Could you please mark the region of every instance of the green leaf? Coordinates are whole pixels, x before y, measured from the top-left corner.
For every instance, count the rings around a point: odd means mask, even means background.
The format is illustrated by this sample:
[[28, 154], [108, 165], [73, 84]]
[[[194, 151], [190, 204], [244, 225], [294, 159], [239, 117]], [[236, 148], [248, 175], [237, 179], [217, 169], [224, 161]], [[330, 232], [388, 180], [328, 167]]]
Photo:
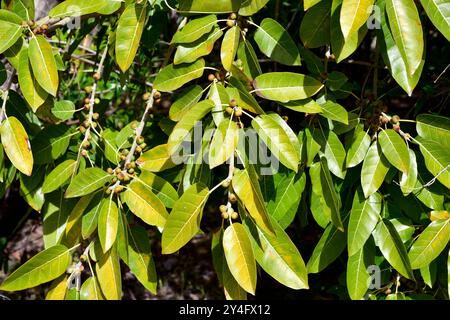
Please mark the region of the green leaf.
[[117, 254], [117, 250], [114, 246], [112, 249], [104, 254], [99, 258], [98, 262], [95, 266], [98, 281], [104, 296], [107, 300], [121, 300], [122, 291], [121, 274], [120, 269], [119, 258]]
[[269, 1], [270, 0], [242, 0], [242, 3], [238, 13], [242, 16], [251, 16], [263, 8]]
[[67, 279], [68, 279], [67, 275], [64, 274], [62, 275], [51, 282], [50, 287], [45, 297], [45, 300], [64, 300], [66, 295], [67, 287]]
[[300, 100], [285, 102], [287, 103], [282, 103], [282, 106], [297, 112], [309, 113], [311, 114], [318, 113], [322, 112], [322, 109], [320, 105], [315, 101], [309, 98], [307, 99]]
[[80, 300], [104, 300], [104, 298], [101, 292], [101, 289], [95, 277], [88, 277], [90, 278], [86, 279], [81, 287], [80, 292]]
[[282, 228], [286, 228], [292, 221], [294, 216], [297, 211], [301, 198], [301, 196], [305, 188], [306, 182], [306, 174], [302, 171], [297, 172], [299, 173], [290, 172], [285, 176], [280, 173], [273, 176], [274, 186], [274, 193], [267, 203], [267, 210], [272, 218], [279, 223]]
[[292, 289], [309, 289], [306, 266], [298, 250], [287, 234], [276, 222], [272, 220], [272, 224], [275, 231], [275, 235], [268, 234], [259, 228], [249, 219], [245, 219], [244, 224], [248, 232], [247, 233], [250, 238], [255, 257], [259, 265], [270, 275], [279, 282]]
[[18, 23], [23, 20], [28, 21], [33, 20], [35, 17], [35, 8], [34, 1], [32, 0], [11, 0], [6, 2], [2, 0], [2, 7], [8, 10], [11, 10], [11, 13], [16, 13], [17, 17], [21, 19]]
[[98, 233], [101, 245], [105, 253], [110, 250], [116, 240], [118, 227], [119, 211], [117, 206], [113, 198], [113, 193], [111, 193], [111, 196], [103, 199], [99, 214], [98, 221]]
[[169, 216], [162, 201], [148, 188], [143, 184], [138, 181], [134, 181], [129, 184], [127, 190], [122, 195], [122, 199], [133, 213], [147, 224], [157, 226], [163, 228]]
[[144, 1], [144, 5], [136, 4], [128, 4], [119, 19], [115, 39], [115, 54], [117, 63], [124, 73], [132, 64], [137, 52], [142, 34], [145, 24], [147, 14], [146, 5]]
[[186, 137], [194, 127], [196, 123], [202, 119], [205, 115], [211, 111], [214, 106], [214, 102], [210, 100], [203, 100], [192, 107], [190, 111], [183, 116], [180, 120], [175, 126], [172, 132], [169, 137], [167, 145], [168, 154], [173, 155], [179, 148], [182, 144]]
[[378, 224], [376, 228], [373, 233], [376, 245], [378, 246], [381, 252], [386, 259], [400, 274], [409, 279], [414, 280], [413, 270], [412, 272], [410, 261], [407, 254], [406, 249], [398, 233], [390, 221], [383, 219]]
[[314, 219], [317, 223], [317, 224], [323, 228], [326, 228], [328, 224], [331, 220], [331, 209], [329, 205], [325, 200], [325, 198], [323, 194], [323, 190], [321, 182], [321, 162], [316, 162], [311, 164], [309, 172], [310, 177], [312, 186], [311, 195], [310, 205], [310, 209]]
[[60, 124], [58, 125], [50, 126], [44, 129], [38, 133], [32, 141], [32, 146], [34, 158], [36, 164], [45, 164], [50, 163], [57, 159], [64, 154], [69, 146], [70, 142], [70, 138], [75, 134], [71, 132], [70, 126], [69, 128], [66, 124]]
[[389, 171], [390, 165], [389, 163], [382, 153], [377, 143], [373, 143], [370, 147], [363, 162], [361, 173], [361, 183], [365, 198], [367, 198], [378, 190], [382, 184], [387, 173]]
[[295, 43], [283, 26], [276, 21], [270, 18], [265, 18], [261, 23], [254, 36], [254, 39], [262, 53], [277, 62], [287, 65], [295, 66], [296, 65], [301, 65], [300, 56], [299, 52]]
[[408, 175], [408, 171], [410, 164], [410, 158], [408, 148], [404, 140], [400, 136], [399, 134], [392, 129], [388, 129], [386, 130], [382, 130], [378, 135], [378, 142], [384, 155], [391, 164], [404, 173]]
[[52, 114], [62, 121], [64, 121], [68, 120], [72, 118], [75, 112], [75, 105], [72, 101], [68, 100], [62, 100], [54, 102], [54, 106], [51, 111], [52, 111]]
[[157, 172], [172, 168], [177, 165], [171, 160], [173, 160], [171, 156], [168, 151], [168, 144], [163, 144], [155, 147], [145, 152], [138, 158], [136, 162], [142, 170], [145, 170], [153, 172]]
[[84, 212], [87, 208], [94, 196], [94, 194], [90, 194], [80, 198], [76, 204], [71, 209], [70, 215], [68, 216], [67, 221], [65, 228], [65, 233], [63, 237], [62, 242], [68, 246], [72, 246], [79, 242], [81, 235], [81, 225], [82, 221], [81, 219]]
[[431, 288], [432, 288], [436, 280], [437, 266], [437, 264], [433, 262], [432, 263], [421, 268], [420, 269], [420, 273], [425, 284]]
[[128, 260], [127, 265], [129, 266], [130, 270], [136, 277], [142, 285], [152, 293], [157, 294], [157, 276], [154, 261], [152, 255], [151, 248], [147, 232], [143, 227], [137, 226], [130, 229], [129, 235], [128, 256]]
[[442, 183], [445, 187], [450, 188], [450, 169], [449, 165], [450, 161], [450, 152], [437, 142], [423, 139], [419, 137], [415, 140], [419, 142], [421, 152], [424, 156], [426, 168], [435, 176], [437, 176], [438, 181]]
[[112, 179], [112, 175], [109, 174], [101, 169], [93, 167], [83, 170], [77, 174], [70, 184], [66, 191], [65, 196], [67, 198], [71, 198], [83, 196], [93, 192], [99, 189]]
[[216, 41], [221, 37], [223, 33], [221, 29], [216, 25], [211, 32], [202, 36], [202, 37], [195, 41], [191, 43], [183, 44], [178, 45], [175, 53], [174, 60], [174, 64], [177, 65], [185, 63], [191, 63], [195, 61], [200, 57], [208, 55], [212, 50]]
[[346, 174], [344, 165], [346, 156], [345, 150], [341, 142], [336, 134], [333, 131], [327, 130], [325, 132], [321, 126], [320, 129], [314, 131], [313, 136], [319, 143], [321, 147], [321, 150], [328, 162], [328, 166], [331, 172], [336, 176], [344, 180]]
[[310, 9], [310, 8], [314, 6], [322, 0], [304, 0], [304, 5], [303, 3], [304, 8], [304, 11], [306, 11]]
[[264, 114], [265, 112], [259, 105], [255, 98], [249, 93], [249, 88], [245, 86], [242, 82], [235, 78], [232, 77], [228, 79], [231, 86], [225, 87], [231, 102], [232, 98], [236, 100], [238, 106], [253, 113], [260, 114]]
[[262, 98], [282, 102], [287, 102], [294, 100], [306, 99], [314, 95], [323, 88], [323, 84], [314, 78], [301, 74], [289, 72], [273, 72], [271, 73], [266, 73], [256, 77], [253, 84], [255, 89], [254, 92]]
[[180, 30], [177, 31], [173, 37], [171, 43], [191, 43], [197, 40], [206, 34], [211, 32], [217, 22], [217, 17], [214, 15], [208, 15], [203, 17], [191, 20]]
[[413, 75], [420, 66], [424, 49], [424, 44], [422, 27], [420, 18], [416, 7], [413, 0], [386, 0], [386, 10], [393, 37], [402, 57], [409, 75]]
[[448, 2], [444, 0], [420, 0], [422, 6], [435, 27], [445, 36], [448, 41], [450, 41], [450, 11], [448, 6]]
[[202, 87], [198, 85], [194, 85], [187, 88], [182, 92], [178, 98], [171, 106], [169, 110], [169, 118], [174, 121], [179, 121], [194, 105], [198, 103], [203, 93]]
[[238, 49], [240, 37], [241, 29], [237, 26], [232, 26], [225, 34], [222, 42], [221, 51], [221, 58], [222, 64], [225, 70], [230, 71]]
[[347, 266], [346, 281], [349, 294], [352, 300], [361, 300], [364, 296], [369, 288], [371, 277], [367, 271], [368, 267], [374, 263], [375, 247], [372, 240], [371, 240], [363, 247], [348, 258]]
[[9, 159], [16, 168], [27, 176], [31, 176], [33, 168], [33, 155], [31, 151], [30, 143], [26, 132], [20, 121], [14, 117], [7, 117], [0, 126], [1, 141], [5, 152]]
[[371, 139], [367, 132], [363, 131], [355, 131], [353, 135], [352, 141], [349, 149], [347, 153], [346, 162], [346, 167], [349, 168], [356, 166], [363, 161], [366, 155], [371, 143]]
[[268, 233], [274, 233], [273, 228], [271, 223], [269, 217], [260, 188], [258, 181], [251, 178], [247, 169], [242, 170], [236, 169], [233, 176], [232, 185], [235, 192], [243, 204], [258, 226]]
[[298, 173], [298, 168], [300, 161], [300, 144], [296, 136], [292, 130], [278, 114], [273, 113], [258, 116], [252, 120], [252, 127], [257, 131], [258, 135], [271, 151], [273, 155], [279, 159], [282, 164]]
[[220, 13], [237, 12], [241, 5], [241, 0], [219, 0], [215, 1], [193, 0], [178, 0], [179, 5], [178, 10], [182, 12], [199, 13]]
[[342, 123], [346, 124], [347, 126], [349, 123], [349, 115], [345, 108], [337, 103], [333, 102], [334, 101], [327, 100], [327, 101], [323, 103], [319, 102], [320, 105], [322, 109], [321, 115], [328, 119]]
[[52, 47], [47, 41], [44, 36], [40, 35], [35, 36], [33, 35], [29, 42], [29, 48], [28, 53], [33, 72], [34, 75], [38, 75], [36, 79], [40, 86], [47, 92], [53, 96], [56, 96], [59, 84], [58, 71], [57, 72], [56, 62], [53, 54]]
[[450, 119], [446, 117], [441, 116], [432, 114], [422, 114], [417, 116], [416, 121], [416, 128], [417, 132], [422, 138], [436, 142], [450, 147]]
[[401, 173], [400, 185], [402, 191], [405, 196], [411, 193], [415, 188], [417, 183], [418, 173], [417, 165], [416, 156], [413, 150], [410, 149], [408, 150], [410, 159], [409, 164], [410, 162], [409, 167], [406, 174], [405, 173]]
[[13, 23], [8, 21], [0, 20], [0, 54], [4, 52], [15, 44], [21, 36], [22, 34], [22, 28], [20, 24]]
[[320, 177], [321, 185], [323, 189], [323, 196], [326, 204], [331, 210], [331, 221], [335, 227], [339, 230], [343, 232], [344, 228], [341, 218], [340, 214], [340, 210], [342, 206], [341, 200], [339, 195], [336, 191], [334, 185], [327, 163], [327, 159], [324, 155], [321, 159], [321, 167]]
[[175, 66], [174, 64], [171, 64], [162, 69], [155, 79], [154, 84], [154, 89], [165, 92], [173, 91], [181, 87], [187, 83], [202, 76], [205, 65], [205, 61], [202, 59], [200, 59], [195, 62], [190, 64], [184, 64]]
[[52, 18], [56, 18], [73, 17], [85, 15], [89, 14], [94, 13], [100, 10], [108, 4], [109, 0], [84, 1], [74, 0], [65, 0], [65, 1], [56, 6], [50, 10], [49, 15]]
[[346, 233], [339, 231], [333, 224], [329, 224], [326, 228], [314, 250], [307, 264], [308, 273], [319, 273], [340, 256], [345, 249], [346, 245]]
[[76, 161], [72, 159], [65, 161], [61, 163], [50, 172], [45, 179], [44, 183], [42, 187], [43, 194], [52, 192], [56, 190], [66, 182], [70, 178], [74, 171], [76, 167]]
[[246, 76], [252, 80], [262, 73], [261, 67], [259, 63], [258, 58], [252, 46], [248, 40], [244, 39], [245, 40], [240, 42], [237, 54], [238, 58], [242, 63], [242, 70]]
[[371, 14], [372, 12], [372, 5], [374, 4], [374, 0], [343, 0], [342, 7], [340, 13], [340, 21], [341, 29], [345, 39], [346, 39], [352, 34], [356, 33], [365, 23]]
[[71, 260], [70, 250], [62, 245], [56, 245], [37, 254], [16, 270], [6, 279], [5, 279], [0, 287], [0, 290], [7, 291], [19, 291], [24, 289], [31, 288], [55, 279], [64, 273], [69, 265]]
[[[313, 138], [313, 135], [309, 127], [305, 128], [306, 143], [307, 161], [307, 165], [310, 166], [314, 160], [315, 156], [317, 155], [321, 148], [320, 144]], [[314, 133], [316, 129], [313, 128]]]
[[354, 197], [349, 220], [348, 231], [348, 252], [350, 257], [358, 253], [363, 247], [375, 228], [380, 218], [382, 199], [379, 193], [372, 194], [366, 199], [361, 189], [359, 187]]
[[220, 124], [215, 133], [210, 145], [209, 156], [209, 165], [211, 169], [218, 166], [222, 164], [226, 161], [233, 155], [238, 143], [239, 135], [239, 129], [236, 123], [229, 119], [224, 119]]
[[418, 238], [413, 244], [409, 252], [409, 257], [412, 269], [417, 269], [425, 267], [438, 257], [441, 252], [445, 249], [450, 240], [450, 218], [445, 220], [437, 220], [430, 223], [422, 232]]
[[231, 273], [226, 261], [224, 253], [223, 244], [223, 229], [221, 229], [212, 235], [211, 248], [213, 263], [218, 278], [224, 289], [225, 296], [227, 300], [246, 300], [247, 296], [246, 290], [245, 292], [236, 281]]
[[189, 187], [183, 194], [175, 204], [167, 221], [162, 234], [162, 254], [168, 254], [176, 252], [195, 236], [199, 232], [203, 209], [209, 195], [209, 191], [207, 187], [199, 182]]
[[215, 105], [212, 110], [212, 114], [214, 122], [218, 127], [225, 118], [224, 113], [225, 108], [230, 102], [230, 98], [224, 86], [219, 82], [215, 82], [211, 86], [211, 88], [208, 94], [208, 99], [214, 102]]
[[20, 87], [25, 99], [31, 107], [34, 112], [44, 103], [48, 95], [48, 93], [39, 85], [32, 72], [31, 69], [28, 56], [28, 49], [23, 49], [20, 54], [19, 62], [18, 79]]
[[302, 20], [300, 27], [300, 37], [303, 43], [306, 48], [316, 48], [328, 44], [330, 37], [330, 15], [331, 1], [321, 1], [316, 5], [306, 12]]
[[85, 211], [86, 211], [82, 218], [81, 234], [84, 240], [90, 237], [97, 227], [98, 223], [98, 218], [102, 205], [102, 201], [104, 197], [104, 192], [98, 192], [91, 201]]
[[256, 269], [256, 264], [254, 254], [250, 240], [244, 227], [239, 223], [232, 223], [225, 231], [223, 237], [223, 245], [225, 257], [230, 271], [235, 279], [244, 290], [253, 295], [255, 294], [257, 278]]
[[384, 61], [388, 67], [393, 77], [400, 86], [411, 96], [413, 90], [416, 86], [421, 75], [425, 60], [423, 56], [421, 63], [412, 76], [408, 71], [407, 66], [403, 58], [391, 32], [386, 16], [384, 13], [384, 1], [380, 5], [381, 13], [381, 27], [380, 38], [385, 41], [380, 41], [380, 47], [382, 56]]
[[179, 198], [178, 193], [170, 183], [162, 178], [148, 171], [142, 171], [139, 176], [134, 178], [134, 183], [138, 183], [143, 185], [144, 187], [148, 189], [158, 197], [164, 205], [164, 206], [168, 208], [172, 208], [174, 204]]

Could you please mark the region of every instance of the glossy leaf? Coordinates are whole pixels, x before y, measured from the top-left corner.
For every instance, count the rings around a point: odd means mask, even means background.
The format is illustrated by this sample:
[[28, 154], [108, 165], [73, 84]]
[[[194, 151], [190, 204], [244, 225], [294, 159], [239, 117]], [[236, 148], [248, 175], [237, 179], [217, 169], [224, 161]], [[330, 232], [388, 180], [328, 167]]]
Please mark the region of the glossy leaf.
[[380, 132], [378, 136], [378, 142], [384, 155], [391, 164], [404, 173], [408, 175], [408, 171], [410, 164], [410, 158], [408, 148], [404, 140], [400, 136], [399, 134], [392, 129], [387, 129]]
[[422, 138], [440, 143], [444, 145], [450, 145], [450, 119], [446, 117], [441, 116], [432, 114], [422, 114], [417, 116], [416, 121], [416, 129], [418, 133]]
[[346, 167], [349, 168], [356, 166], [363, 161], [365, 157], [370, 146], [371, 140], [369, 135], [364, 131], [355, 131], [350, 147], [347, 153], [346, 162]]
[[334, 185], [329, 169], [326, 158], [321, 156], [321, 166], [320, 177], [321, 185], [323, 189], [323, 196], [326, 204], [331, 210], [331, 221], [335, 227], [339, 230], [343, 232], [344, 228], [341, 218], [340, 214], [340, 210], [342, 205], [341, 200], [338, 194], [335, 189]]
[[47, 92], [53, 96], [56, 96], [59, 84], [59, 80], [57, 68], [55, 59], [53, 54], [51, 45], [47, 41], [42, 35], [38, 35], [31, 38], [29, 44], [29, 49], [28, 53], [32, 69], [34, 75], [37, 75], [36, 79], [40, 86]]
[[329, 100], [323, 103], [319, 103], [322, 109], [321, 115], [331, 120], [337, 121], [344, 124], [349, 124], [349, 115], [345, 108], [337, 103]]
[[119, 258], [117, 254], [117, 250], [114, 246], [111, 250], [101, 255], [98, 259], [98, 263], [95, 264], [95, 269], [100, 287], [104, 296], [108, 300], [120, 300], [122, 295], [122, 282], [120, 269]]
[[394, 40], [406, 65], [407, 70], [409, 75], [413, 75], [420, 66], [424, 49], [424, 44], [422, 27], [420, 18], [416, 7], [413, 0], [386, 0], [386, 10], [390, 26]]
[[237, 12], [241, 4], [241, 0], [219, 0], [215, 1], [193, 0], [178, 0], [179, 5], [178, 10], [183, 12], [198, 13], [218, 13]]
[[391, 222], [383, 219], [378, 224], [376, 228], [373, 233], [376, 245], [378, 246], [383, 255], [386, 259], [400, 274], [409, 279], [413, 280], [414, 276], [412, 270], [410, 261], [407, 254], [406, 249], [398, 233], [395, 229]]
[[249, 41], [244, 39], [245, 40], [240, 42], [237, 54], [238, 58], [242, 63], [242, 70], [245, 74], [248, 77], [252, 80], [262, 73], [261, 67], [259, 63], [258, 58], [252, 46]]
[[65, 272], [71, 261], [71, 257], [70, 250], [62, 245], [57, 245], [40, 252], [25, 263], [12, 273], [8, 278], [4, 280], [0, 287], [0, 290], [7, 291], [17, 291], [37, 286], [55, 279]]
[[95, 167], [83, 170], [79, 172], [71, 182], [65, 193], [65, 198], [70, 198], [79, 197], [88, 194], [97, 190], [103, 186], [112, 179], [111, 175], [100, 169]]
[[230, 71], [238, 49], [240, 36], [240, 28], [237, 26], [232, 26], [225, 34], [222, 42], [221, 51], [221, 58], [222, 64], [226, 71]]
[[15, 44], [17, 40], [21, 37], [22, 33], [22, 29], [20, 25], [9, 21], [0, 20], [0, 54], [4, 52]]
[[250, 240], [244, 227], [239, 223], [232, 223], [225, 231], [223, 237], [223, 245], [225, 257], [230, 271], [241, 287], [249, 293], [255, 295], [257, 277], [256, 272], [256, 264], [253, 249]]
[[127, 190], [123, 194], [121, 198], [133, 213], [147, 224], [157, 226], [163, 228], [169, 216], [162, 201], [153, 193], [151, 189], [147, 188], [146, 185], [135, 180], [129, 184]]
[[254, 39], [261, 51], [267, 56], [277, 62], [287, 65], [300, 65], [300, 55], [294, 41], [293, 40], [283, 26], [276, 21], [270, 18], [265, 18], [261, 23], [254, 36]]
[[116, 240], [118, 227], [119, 211], [114, 199], [112, 195], [107, 198], [103, 199], [99, 214], [98, 221], [98, 233], [101, 245], [104, 253], [110, 250]]
[[144, 171], [140, 173], [139, 177], [135, 177], [134, 182], [131, 183], [142, 184], [146, 188], [156, 195], [167, 208], [172, 208], [174, 203], [178, 200], [179, 197], [177, 192], [174, 188], [169, 182], [158, 176], [148, 171]]
[[450, 41], [450, 12], [448, 2], [444, 0], [420, 0], [421, 3], [429, 18], [433, 23], [436, 28], [445, 36], [448, 41]]
[[195, 104], [199, 102], [203, 92], [202, 88], [198, 84], [190, 87], [183, 91], [179, 97], [171, 106], [169, 112], [169, 116], [171, 120], [175, 121], [179, 121]]
[[131, 4], [127, 5], [124, 11], [121, 15], [119, 19], [115, 37], [115, 51], [117, 63], [123, 72], [129, 69], [137, 52], [144, 27], [147, 14], [146, 3], [144, 1], [144, 5], [136, 4]]
[[348, 248], [349, 256], [352, 256], [358, 253], [363, 247], [375, 228], [380, 218], [382, 199], [379, 193], [372, 194], [366, 199], [361, 189], [358, 188], [358, 190], [355, 194], [350, 215], [348, 229]]
[[167, 221], [162, 236], [162, 254], [168, 254], [176, 252], [195, 236], [200, 229], [200, 223], [204, 206], [209, 196], [209, 192], [208, 188], [200, 183], [194, 184], [187, 189], [175, 204]]
[[217, 166], [222, 164], [226, 161], [233, 155], [238, 143], [239, 135], [239, 129], [236, 123], [228, 119], [224, 119], [220, 124], [215, 133], [210, 145], [209, 158], [209, 165], [211, 169]]
[[277, 72], [273, 73], [265, 73], [255, 78], [253, 85], [255, 89], [254, 92], [261, 97], [270, 100], [284, 102], [288, 102], [294, 100], [306, 99], [314, 95], [323, 88], [323, 84], [315, 79], [306, 75], [289, 72]]
[[203, 17], [197, 18], [190, 21], [181, 29], [176, 32], [172, 39], [171, 43], [192, 43], [211, 31], [216, 24], [218, 18], [214, 15], [208, 15]]
[[349, 294], [352, 300], [361, 300], [369, 289], [369, 285], [372, 279], [367, 270], [370, 265], [373, 265], [373, 262], [375, 254], [375, 249], [373, 241], [368, 241], [365, 246], [360, 249], [348, 258], [347, 267], [346, 282]]
[[163, 144], [155, 147], [145, 152], [137, 159], [136, 163], [144, 170], [153, 172], [157, 172], [172, 168], [177, 165], [171, 160], [173, 160], [171, 156], [168, 151], [168, 144]]
[[239, 10], [239, 15], [244, 16], [250, 16], [254, 14], [263, 8], [269, 1], [270, 0], [242, 0], [242, 2], [241, 6]]
[[20, 171], [26, 175], [31, 176], [34, 162], [29, 140], [26, 132], [20, 121], [14, 117], [10, 117], [3, 121], [0, 127], [0, 132], [3, 149], [14, 166]]
[[100, 10], [108, 4], [108, 0], [85, 1], [73, 0], [67, 0], [52, 8], [49, 13], [49, 16], [53, 18], [61, 18], [73, 16], [79, 16], [94, 13]]
[[244, 205], [250, 215], [255, 221], [258, 226], [265, 231], [269, 233], [273, 233], [273, 228], [271, 224], [258, 181], [252, 180], [248, 171], [244, 169], [245, 170], [236, 170], [233, 176], [232, 185], [235, 192]]
[[415, 189], [417, 182], [418, 174], [418, 170], [417, 165], [416, 156], [413, 150], [409, 149], [408, 151], [409, 153], [409, 167], [407, 171], [407, 174], [403, 173], [401, 173], [400, 185], [402, 191], [404, 195], [408, 195], [410, 193]]
[[345, 174], [345, 164], [344, 166], [346, 155], [345, 150], [337, 135], [332, 131], [328, 130], [324, 131], [321, 126], [320, 130], [315, 130], [313, 135], [316, 140], [321, 146], [321, 150], [327, 160], [329, 170], [336, 176], [344, 180]]
[[90, 278], [86, 279], [81, 287], [80, 292], [80, 300], [104, 300], [101, 290], [96, 278], [92, 277], [88, 277]]
[[450, 170], [449, 166], [450, 160], [450, 152], [442, 147], [439, 143], [433, 141], [427, 140], [421, 138], [417, 138], [416, 141], [419, 141], [420, 149], [421, 152], [424, 157], [425, 161], [426, 168], [435, 176], [437, 176], [437, 180], [442, 183], [445, 187], [450, 188]]
[[64, 121], [68, 120], [72, 118], [75, 112], [75, 106], [73, 102], [68, 100], [59, 100], [61, 101], [56, 101], [53, 108], [52, 109], [52, 114], [62, 121]]
[[295, 289], [309, 289], [306, 266], [298, 250], [287, 234], [276, 222], [272, 220], [272, 224], [275, 231], [275, 235], [267, 234], [256, 226], [250, 219], [246, 219], [244, 223], [251, 241], [256, 260], [263, 269], [276, 280], [290, 288]]
[[343, 35], [346, 40], [350, 35], [358, 31], [361, 26], [367, 21], [372, 12], [372, 5], [374, 4], [374, 0], [344, 0], [342, 6], [340, 13], [340, 23]]
[[314, 48], [322, 46], [328, 43], [330, 38], [330, 13], [331, 1], [321, 1], [306, 12], [302, 20], [300, 27], [300, 37], [303, 43], [306, 48]]
[[386, 175], [390, 167], [389, 163], [382, 153], [376, 142], [370, 146], [363, 163], [361, 174], [361, 183], [365, 198], [367, 198], [378, 190], [383, 182]]
[[437, 258], [441, 252], [445, 249], [450, 240], [450, 219], [443, 220], [437, 220], [432, 222], [425, 228], [417, 239], [413, 244], [408, 254], [411, 264], [412, 269], [417, 269], [422, 268], [430, 264], [433, 260]]
[[298, 166], [300, 162], [300, 143], [290, 127], [286, 125], [283, 119], [277, 114], [267, 114], [265, 115], [260, 115], [252, 120], [252, 127], [257, 131], [258, 135], [271, 151], [273, 155], [279, 159], [282, 164], [296, 172], [298, 171]]
[[162, 69], [155, 79], [154, 84], [154, 89], [165, 92], [176, 90], [185, 84], [189, 82], [202, 76], [205, 65], [205, 61], [202, 59], [200, 59], [195, 62], [190, 64], [184, 64], [175, 66], [174, 64], [171, 64]]
[[45, 193], [49, 193], [54, 191], [64, 184], [70, 178], [74, 171], [76, 166], [76, 161], [71, 159], [65, 161], [61, 163], [51, 171], [45, 179], [44, 183], [42, 187], [42, 191], [45, 195]]

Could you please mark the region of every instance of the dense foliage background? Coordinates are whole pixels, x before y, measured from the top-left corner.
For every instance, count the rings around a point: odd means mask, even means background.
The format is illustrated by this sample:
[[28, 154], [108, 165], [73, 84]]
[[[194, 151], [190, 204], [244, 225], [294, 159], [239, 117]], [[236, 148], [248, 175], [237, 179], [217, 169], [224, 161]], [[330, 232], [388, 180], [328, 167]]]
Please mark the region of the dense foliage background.
[[2, 0], [0, 12], [0, 81], [2, 97], [0, 116], [0, 297], [36, 299], [241, 299], [252, 298], [345, 299], [448, 299], [450, 287], [450, 198], [450, 127], [449, 110], [450, 2], [443, 0], [310, 0], [302, 1], [262, 0], [138, 0], [54, 1]]

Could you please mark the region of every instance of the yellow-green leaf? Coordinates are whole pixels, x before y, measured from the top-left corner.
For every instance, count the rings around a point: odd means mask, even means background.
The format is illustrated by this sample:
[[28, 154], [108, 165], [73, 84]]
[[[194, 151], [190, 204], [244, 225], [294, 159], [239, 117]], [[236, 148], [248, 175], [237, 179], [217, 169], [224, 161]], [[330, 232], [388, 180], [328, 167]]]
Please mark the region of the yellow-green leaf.
[[168, 92], [173, 91], [181, 87], [185, 84], [192, 80], [199, 78], [203, 73], [205, 65], [205, 61], [202, 59], [200, 59], [195, 62], [190, 64], [183, 64], [175, 66], [174, 64], [171, 64], [162, 69], [155, 79], [154, 84], [154, 89], [159, 91]]
[[86, 279], [81, 287], [80, 292], [80, 300], [104, 300], [101, 290], [96, 278], [92, 277], [88, 277], [90, 278]]
[[172, 161], [172, 158], [168, 151], [168, 144], [163, 144], [155, 147], [145, 152], [138, 158], [136, 162], [141, 169], [153, 172], [157, 172], [172, 168], [177, 165]]
[[24, 289], [31, 288], [55, 279], [65, 272], [70, 263], [71, 259], [70, 250], [62, 245], [56, 245], [45, 250], [37, 254], [16, 270], [6, 279], [3, 282], [0, 287], [0, 290], [7, 291], [19, 291]]
[[189, 187], [183, 194], [175, 204], [167, 221], [162, 236], [162, 254], [168, 254], [176, 252], [195, 236], [199, 232], [203, 209], [209, 195], [209, 191], [207, 187], [199, 182]]
[[50, 172], [45, 179], [42, 188], [42, 193], [49, 193], [54, 191], [64, 184], [69, 179], [73, 172], [76, 166], [76, 160], [70, 159], [61, 163]]
[[14, 166], [20, 171], [26, 175], [31, 176], [33, 168], [33, 157], [28, 136], [21, 122], [16, 117], [9, 117], [1, 124], [0, 131], [1, 139], [4, 151]]
[[342, 7], [340, 13], [340, 23], [343, 35], [346, 40], [351, 34], [358, 32], [359, 28], [367, 21], [372, 12], [372, 5], [374, 4], [374, 0], [343, 0]]
[[110, 250], [116, 240], [118, 227], [119, 211], [114, 199], [113, 198], [114, 193], [111, 193], [111, 196], [103, 199], [98, 219], [98, 233], [103, 252]]
[[238, 49], [240, 36], [240, 28], [237, 26], [232, 26], [225, 34], [222, 42], [221, 51], [221, 58], [222, 64], [225, 70], [230, 71], [232, 65]]
[[361, 183], [364, 194], [366, 198], [367, 198], [378, 190], [382, 184], [387, 173], [389, 169], [390, 165], [386, 158], [384, 156], [379, 147], [377, 143], [373, 143], [369, 149], [363, 162], [361, 173]]
[[118, 22], [115, 39], [115, 51], [117, 63], [123, 72], [129, 69], [137, 52], [144, 27], [147, 14], [146, 5], [147, 2], [144, 2], [144, 5], [134, 4], [127, 5]]
[[17, 40], [21, 37], [22, 33], [22, 29], [20, 25], [9, 21], [0, 20], [0, 54], [4, 52], [15, 44]]
[[177, 31], [173, 37], [171, 43], [189, 43], [193, 42], [197, 40], [205, 34], [211, 32], [217, 21], [217, 17], [214, 15], [209, 15], [202, 17], [189, 21], [182, 29]]
[[111, 250], [101, 256], [95, 266], [98, 281], [101, 289], [104, 296], [107, 300], [120, 300], [122, 293], [122, 288], [120, 266], [119, 259], [115, 245]]
[[391, 164], [407, 175], [410, 164], [410, 158], [407, 145], [397, 132], [392, 129], [387, 129], [380, 132], [378, 136], [378, 142], [382, 150], [383, 154]]
[[236, 123], [230, 119], [225, 118], [220, 124], [215, 133], [210, 145], [209, 156], [209, 165], [211, 169], [223, 163], [229, 159], [233, 155], [238, 143], [239, 135], [239, 129]]
[[230, 271], [241, 287], [249, 293], [255, 295], [257, 277], [256, 272], [256, 264], [253, 249], [249, 238], [242, 224], [238, 223], [232, 223], [225, 231], [223, 237], [223, 245], [225, 257]]
[[65, 193], [65, 198], [73, 198], [82, 196], [88, 194], [97, 190], [103, 186], [112, 179], [113, 176], [99, 168], [93, 167], [81, 171], [71, 182]]
[[47, 41], [44, 36], [40, 35], [35, 36], [33, 35], [29, 43], [29, 57], [33, 72], [33, 74], [37, 75], [36, 79], [39, 84], [45, 91], [54, 96], [56, 96], [59, 84], [58, 71], [57, 72], [56, 62], [53, 54], [52, 47]]

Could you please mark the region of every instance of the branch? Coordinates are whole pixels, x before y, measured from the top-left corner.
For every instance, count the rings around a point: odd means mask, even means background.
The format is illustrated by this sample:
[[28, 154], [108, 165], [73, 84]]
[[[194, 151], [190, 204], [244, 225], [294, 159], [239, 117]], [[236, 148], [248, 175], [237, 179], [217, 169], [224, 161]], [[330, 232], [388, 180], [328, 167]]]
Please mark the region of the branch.
[[13, 69], [3, 86], [3, 101], [2, 106], [0, 110], [0, 124], [6, 117], [6, 103], [8, 99], [9, 91], [12, 85], [13, 79], [16, 73], [16, 71], [17, 70]]

